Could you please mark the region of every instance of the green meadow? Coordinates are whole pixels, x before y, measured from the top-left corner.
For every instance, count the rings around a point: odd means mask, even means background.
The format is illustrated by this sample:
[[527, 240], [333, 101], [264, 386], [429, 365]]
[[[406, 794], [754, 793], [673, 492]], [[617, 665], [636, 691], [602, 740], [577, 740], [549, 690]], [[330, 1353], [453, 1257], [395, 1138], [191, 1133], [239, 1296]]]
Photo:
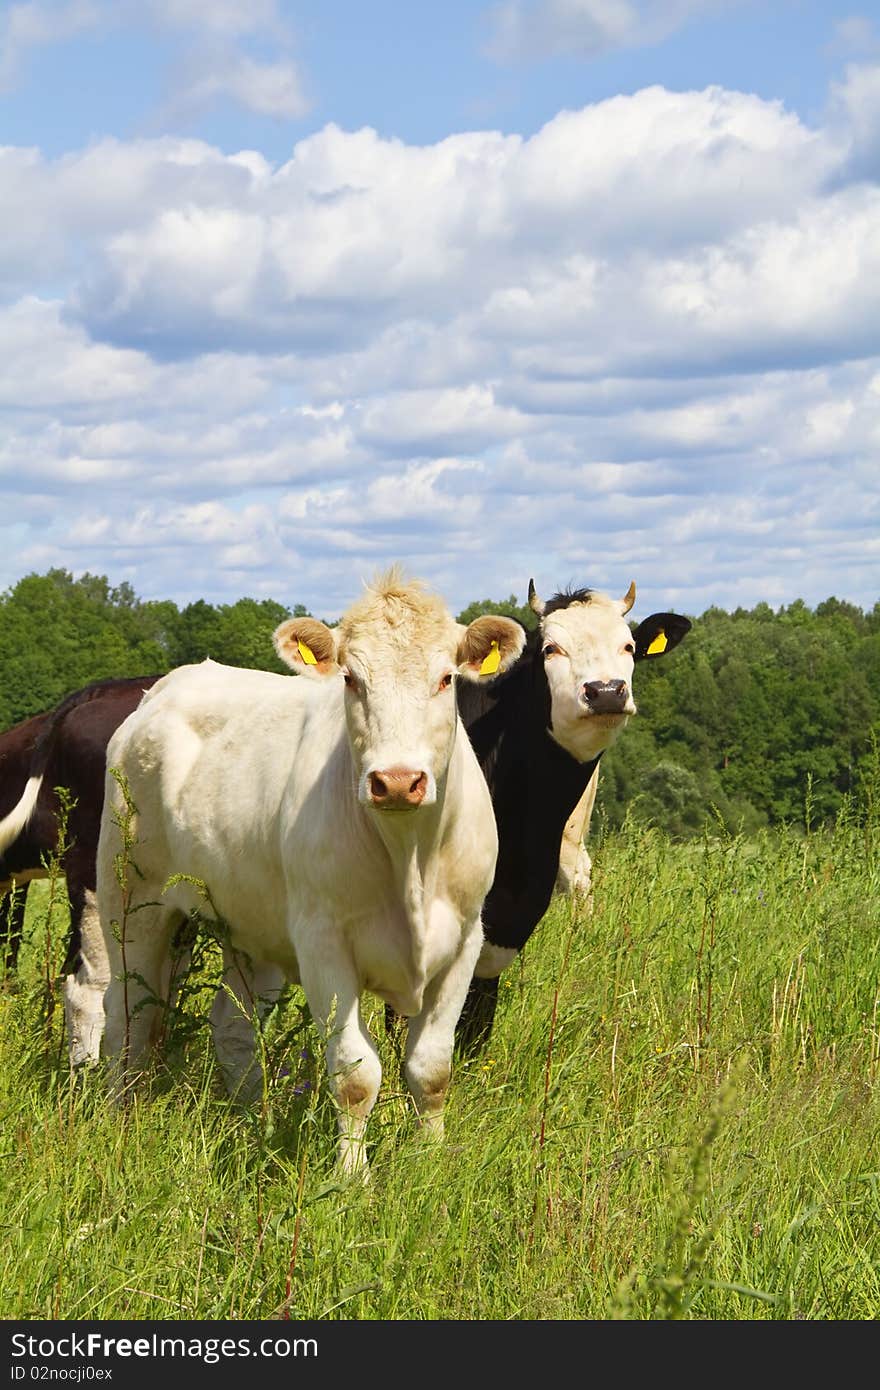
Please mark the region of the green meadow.
[[339, 1320], [877, 1319], [880, 1315], [880, 870], [877, 803], [868, 794], [858, 809], [846, 798], [832, 828], [818, 832], [782, 828], [742, 837], [711, 823], [686, 844], [634, 821], [595, 834], [592, 905], [557, 898], [521, 957], [502, 978], [498, 1018], [486, 1052], [454, 1069], [443, 1145], [419, 1144], [380, 1001], [365, 1001], [385, 1064], [383, 1088], [368, 1128], [371, 1181], [341, 1182], [333, 1170], [335, 1123], [324, 1079], [321, 1044], [297, 989], [270, 1017], [261, 1036], [267, 1077], [262, 1105], [248, 1112], [229, 1105], [215, 1072], [207, 1021], [218, 948], [207, 937], [199, 948], [149, 1089], [123, 1112], [108, 1103], [101, 1066], [74, 1081], [68, 1073], [58, 978], [66, 923], [60, 879], [33, 886], [21, 968], [0, 993], [0, 1109], [2, 1116], [0, 1314], [4, 1319]]

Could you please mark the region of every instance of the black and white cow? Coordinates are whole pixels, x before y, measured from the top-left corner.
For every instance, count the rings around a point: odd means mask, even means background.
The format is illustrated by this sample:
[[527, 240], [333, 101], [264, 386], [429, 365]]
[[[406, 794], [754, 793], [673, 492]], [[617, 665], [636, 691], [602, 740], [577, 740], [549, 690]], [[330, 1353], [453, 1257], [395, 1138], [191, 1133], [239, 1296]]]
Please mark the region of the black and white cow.
[[588, 588], [560, 592], [546, 602], [540, 600], [530, 579], [529, 604], [540, 620], [516, 664], [489, 686], [458, 685], [458, 707], [490, 789], [500, 838], [495, 877], [483, 907], [485, 942], [458, 1026], [458, 1047], [464, 1053], [475, 1053], [487, 1040], [494, 1020], [499, 976], [523, 948], [547, 910], [560, 872], [560, 851], [566, 826], [587, 819], [594, 800], [599, 759], [617, 740], [636, 710], [632, 686], [634, 663], [663, 656], [680, 642], [692, 625], [687, 618], [671, 613], [653, 613], [632, 630], [625, 618], [635, 600], [635, 584], [621, 600]]

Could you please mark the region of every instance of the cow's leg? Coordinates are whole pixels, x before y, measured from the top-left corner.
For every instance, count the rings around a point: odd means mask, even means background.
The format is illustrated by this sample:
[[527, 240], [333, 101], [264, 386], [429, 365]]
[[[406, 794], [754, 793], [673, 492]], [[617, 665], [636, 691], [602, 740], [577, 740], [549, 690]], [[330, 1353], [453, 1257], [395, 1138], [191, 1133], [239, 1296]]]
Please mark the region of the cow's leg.
[[492, 1031], [498, 1000], [498, 977], [515, 959], [518, 953], [515, 948], [498, 946], [486, 940], [482, 945], [474, 971], [474, 977], [470, 983], [456, 1030], [456, 1041], [460, 1055], [467, 1058], [475, 1057], [485, 1046]]
[[[129, 1078], [146, 1069], [150, 1052], [161, 1036], [172, 985], [173, 957], [171, 947], [173, 935], [185, 916], [181, 911], [146, 902], [128, 915], [122, 940], [102, 922], [109, 959], [110, 981], [104, 997], [105, 1016], [104, 1051], [110, 1061], [114, 1092], [121, 1095]], [[114, 920], [113, 913], [107, 913], [106, 924]]]
[[479, 918], [466, 933], [462, 950], [447, 968], [432, 979], [426, 988], [420, 1013], [409, 1019], [403, 1065], [404, 1076], [417, 1110], [419, 1130], [423, 1137], [441, 1139], [443, 1135], [443, 1108], [451, 1076], [456, 1027], [471, 983], [474, 968], [482, 943], [482, 926]]
[[572, 893], [581, 897], [588, 911], [593, 906], [590, 893], [592, 862], [584, 842], [588, 832], [597, 794], [599, 774], [598, 763], [581, 798], [565, 825], [560, 846], [560, 856], [555, 891], [562, 894]]
[[366, 1173], [365, 1130], [368, 1117], [376, 1101], [381, 1081], [381, 1066], [378, 1054], [361, 1014], [358, 979], [348, 951], [329, 923], [315, 930], [312, 922], [306, 950], [297, 948], [301, 982], [312, 1017], [326, 1041], [326, 1063], [330, 1089], [338, 1109], [338, 1133], [337, 1162], [343, 1173]]
[[241, 953], [224, 947], [224, 969], [221, 987], [215, 996], [210, 1017], [215, 1051], [226, 1089], [234, 1099], [244, 1104], [251, 1104], [262, 1097], [263, 1081], [262, 1059], [256, 1045], [257, 1031], [262, 1021], [277, 1002], [286, 985], [286, 978], [277, 967], [264, 964], [254, 965]]
[[581, 898], [589, 911], [592, 907], [591, 889], [592, 873], [592, 859], [585, 845], [581, 843], [568, 855], [560, 858], [560, 864], [554, 891], [558, 894], [574, 894]]
[[63, 975], [63, 998], [70, 1067], [95, 1064], [98, 1060], [104, 1025], [104, 994], [110, 980], [110, 965], [101, 929], [94, 891], [76, 885], [71, 892], [71, 932]]
[[494, 1021], [498, 997], [498, 977], [486, 978], [474, 977], [470, 983], [456, 1030], [456, 1041], [459, 1052], [463, 1058], [470, 1059], [482, 1051], [488, 1041]]

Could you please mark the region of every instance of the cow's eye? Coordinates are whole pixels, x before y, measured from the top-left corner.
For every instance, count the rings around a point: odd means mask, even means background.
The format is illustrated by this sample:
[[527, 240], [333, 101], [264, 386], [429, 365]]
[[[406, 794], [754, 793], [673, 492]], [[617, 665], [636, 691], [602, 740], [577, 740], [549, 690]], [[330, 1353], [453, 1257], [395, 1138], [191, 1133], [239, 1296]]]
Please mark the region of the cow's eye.
[[635, 655], [635, 646], [633, 642], [629, 642], [622, 647], [625, 654]]
[[543, 656], [546, 657], [563, 654], [561, 648], [557, 643], [549, 642], [543, 646]]
[[438, 686], [438, 693], [448, 689], [452, 686], [453, 677], [451, 672], [446, 672], [440, 679]]
[[344, 683], [349, 690], [356, 691], [358, 688], [358, 681], [351, 671], [346, 668], [343, 672]]

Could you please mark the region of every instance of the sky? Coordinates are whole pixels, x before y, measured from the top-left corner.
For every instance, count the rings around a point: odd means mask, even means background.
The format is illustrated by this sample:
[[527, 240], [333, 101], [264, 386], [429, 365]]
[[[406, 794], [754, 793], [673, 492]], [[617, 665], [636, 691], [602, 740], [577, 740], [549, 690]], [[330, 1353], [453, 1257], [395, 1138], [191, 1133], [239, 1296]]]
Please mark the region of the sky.
[[444, 0], [444, 5], [339, 0], [0, 0], [0, 591], [53, 567], [130, 584], [138, 598], [228, 604], [248, 596], [335, 617], [392, 561], [441, 592], [454, 613], [478, 599], [525, 599], [530, 576], [543, 597], [571, 585], [638, 594], [632, 616], [843, 599], [869, 610], [880, 600], [880, 8], [871, 0]]

